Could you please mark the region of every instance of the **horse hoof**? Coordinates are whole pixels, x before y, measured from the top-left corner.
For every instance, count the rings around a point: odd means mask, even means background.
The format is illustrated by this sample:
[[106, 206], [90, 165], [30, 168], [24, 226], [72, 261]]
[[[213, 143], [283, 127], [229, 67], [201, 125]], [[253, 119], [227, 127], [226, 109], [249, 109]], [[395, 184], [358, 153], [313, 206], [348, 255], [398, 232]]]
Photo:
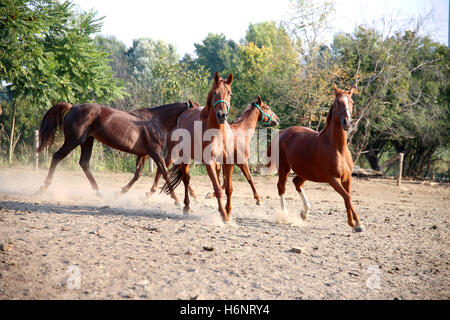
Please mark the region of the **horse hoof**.
[[188, 207], [184, 207], [183, 210], [183, 214], [185, 215], [189, 215], [190, 211], [190, 208]]
[[301, 216], [301, 217], [303, 221], [307, 220], [307, 215], [305, 215], [302, 211]]
[[100, 191], [97, 191], [95, 194], [96, 197], [100, 199], [103, 199], [103, 196]]
[[232, 222], [232, 218], [231, 214], [227, 214], [226, 216], [222, 216], [223, 222], [226, 223], [230, 223]]
[[354, 229], [354, 231], [358, 233], [363, 231], [363, 227], [361, 226], [355, 226]]
[[180, 207], [181, 207], [181, 203], [179, 201], [175, 201], [174, 204], [175, 206]]
[[214, 193], [210, 192], [208, 192], [205, 197], [205, 199], [210, 199], [214, 197]]
[[260, 206], [261, 205], [261, 201], [259, 199], [256, 201], [256, 205]]
[[146, 194], [145, 194], [147, 199], [151, 197], [154, 193], [154, 191], [149, 191], [151, 192], [146, 192]]

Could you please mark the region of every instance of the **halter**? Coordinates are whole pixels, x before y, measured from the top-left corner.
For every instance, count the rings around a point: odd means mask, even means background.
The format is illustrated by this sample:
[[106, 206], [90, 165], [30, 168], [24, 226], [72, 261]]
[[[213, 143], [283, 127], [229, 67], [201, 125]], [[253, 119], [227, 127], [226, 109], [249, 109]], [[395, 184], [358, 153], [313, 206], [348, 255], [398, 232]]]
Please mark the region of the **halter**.
[[264, 117], [265, 116], [267, 116], [269, 120], [267, 124], [270, 125], [270, 123], [274, 114], [273, 112], [272, 115], [270, 115], [263, 111], [261, 107], [256, 103], [253, 103], [253, 105], [257, 107], [259, 109], [263, 116], [262, 116], [261, 120], [263, 123]]
[[217, 101], [213, 104], [214, 110], [217, 104], [222, 102], [226, 104], [227, 108], [227, 110], [228, 112], [230, 107], [229, 104], [224, 100], [219, 100]]

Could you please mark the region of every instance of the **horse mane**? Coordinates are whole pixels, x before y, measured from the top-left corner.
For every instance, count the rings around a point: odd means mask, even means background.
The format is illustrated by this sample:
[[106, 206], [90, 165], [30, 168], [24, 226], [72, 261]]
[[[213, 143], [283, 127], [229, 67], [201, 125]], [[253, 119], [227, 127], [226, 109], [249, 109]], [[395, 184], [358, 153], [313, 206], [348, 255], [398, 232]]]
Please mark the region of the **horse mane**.
[[228, 123], [231, 124], [236, 124], [242, 122], [244, 120], [245, 120], [247, 113], [248, 113], [252, 110], [253, 104], [254, 102], [251, 103], [247, 105], [247, 106], [241, 114], [235, 119], [231, 122]]
[[[216, 88], [217, 86], [213, 81], [213, 86], [208, 94], [207, 99], [207, 101], [205, 107], [201, 112], [200, 117], [202, 119], [206, 119], [208, 116], [209, 110], [212, 105], [212, 98], [213, 92]], [[223, 83], [223, 80], [222, 81]]]
[[336, 102], [336, 98], [335, 100], [331, 106], [328, 112], [326, 120], [326, 123], [323, 129], [320, 131], [319, 135], [323, 134], [328, 128], [331, 122], [333, 106], [334, 107]]

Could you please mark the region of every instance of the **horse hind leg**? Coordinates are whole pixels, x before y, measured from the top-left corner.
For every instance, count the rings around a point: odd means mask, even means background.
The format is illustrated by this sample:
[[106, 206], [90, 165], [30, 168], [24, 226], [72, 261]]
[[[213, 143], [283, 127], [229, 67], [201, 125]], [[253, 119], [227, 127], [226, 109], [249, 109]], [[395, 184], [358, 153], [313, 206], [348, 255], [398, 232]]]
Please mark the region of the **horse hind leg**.
[[247, 162], [244, 164], [238, 165], [245, 177], [248, 182], [249, 183], [253, 193], [253, 195], [257, 205], [261, 205], [261, 201], [259, 196], [257, 192], [249, 169], [248, 162]]
[[61, 148], [53, 154], [51, 163], [47, 176], [44, 181], [44, 185], [40, 187], [38, 191], [34, 194], [36, 195], [40, 195], [44, 193], [52, 183], [54, 173], [57, 165], [74, 149], [78, 146], [78, 144], [70, 143], [69, 144], [66, 140], [61, 147]]
[[94, 139], [93, 137], [88, 137], [85, 142], [81, 144], [81, 154], [79, 162], [80, 167], [82, 168], [91, 185], [92, 189], [94, 190], [97, 197], [102, 198], [99, 188], [95, 179], [90, 170], [90, 158], [91, 158]]
[[295, 187], [303, 202], [304, 208], [305, 209], [301, 212], [301, 216], [302, 220], [306, 220], [308, 216], [309, 212], [311, 208], [311, 204], [310, 204], [302, 187], [304, 186], [305, 180], [300, 178], [301, 177], [296, 176], [293, 180]]

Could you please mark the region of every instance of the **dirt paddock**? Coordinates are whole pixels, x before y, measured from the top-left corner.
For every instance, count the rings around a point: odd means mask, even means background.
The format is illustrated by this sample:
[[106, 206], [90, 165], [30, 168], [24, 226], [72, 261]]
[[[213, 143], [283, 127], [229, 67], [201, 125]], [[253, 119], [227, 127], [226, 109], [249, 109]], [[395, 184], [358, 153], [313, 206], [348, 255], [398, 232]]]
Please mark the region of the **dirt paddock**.
[[[248, 184], [235, 177], [232, 202], [234, 223], [222, 224], [215, 199], [203, 199], [212, 186], [207, 177], [192, 176], [191, 182], [199, 197], [199, 203], [192, 202], [192, 213], [188, 216], [182, 215], [182, 208], [174, 206], [169, 196], [156, 194], [147, 201], [144, 194], [150, 187], [150, 177], [143, 176], [129, 193], [118, 199], [116, 192], [131, 179], [132, 174], [110, 174], [94, 173], [104, 195], [104, 200], [96, 199], [82, 171], [68, 171], [58, 168], [52, 185], [44, 196], [37, 198], [33, 196], [47, 172], [1, 168], [0, 176], [0, 299], [450, 299], [449, 275], [450, 249], [448, 238], [450, 205], [450, 190], [448, 186], [404, 182], [401, 188], [394, 181], [385, 179], [367, 180], [353, 179], [352, 198], [365, 228], [363, 233], [354, 233], [347, 223], [343, 199], [327, 185], [307, 182], [304, 188], [313, 207], [306, 223], [299, 219], [302, 203], [289, 178], [286, 197], [290, 215], [289, 224], [281, 220], [275, 177], [255, 177], [256, 187], [263, 201], [261, 206], [256, 205]], [[182, 185], [176, 190], [181, 199], [184, 191]]]

